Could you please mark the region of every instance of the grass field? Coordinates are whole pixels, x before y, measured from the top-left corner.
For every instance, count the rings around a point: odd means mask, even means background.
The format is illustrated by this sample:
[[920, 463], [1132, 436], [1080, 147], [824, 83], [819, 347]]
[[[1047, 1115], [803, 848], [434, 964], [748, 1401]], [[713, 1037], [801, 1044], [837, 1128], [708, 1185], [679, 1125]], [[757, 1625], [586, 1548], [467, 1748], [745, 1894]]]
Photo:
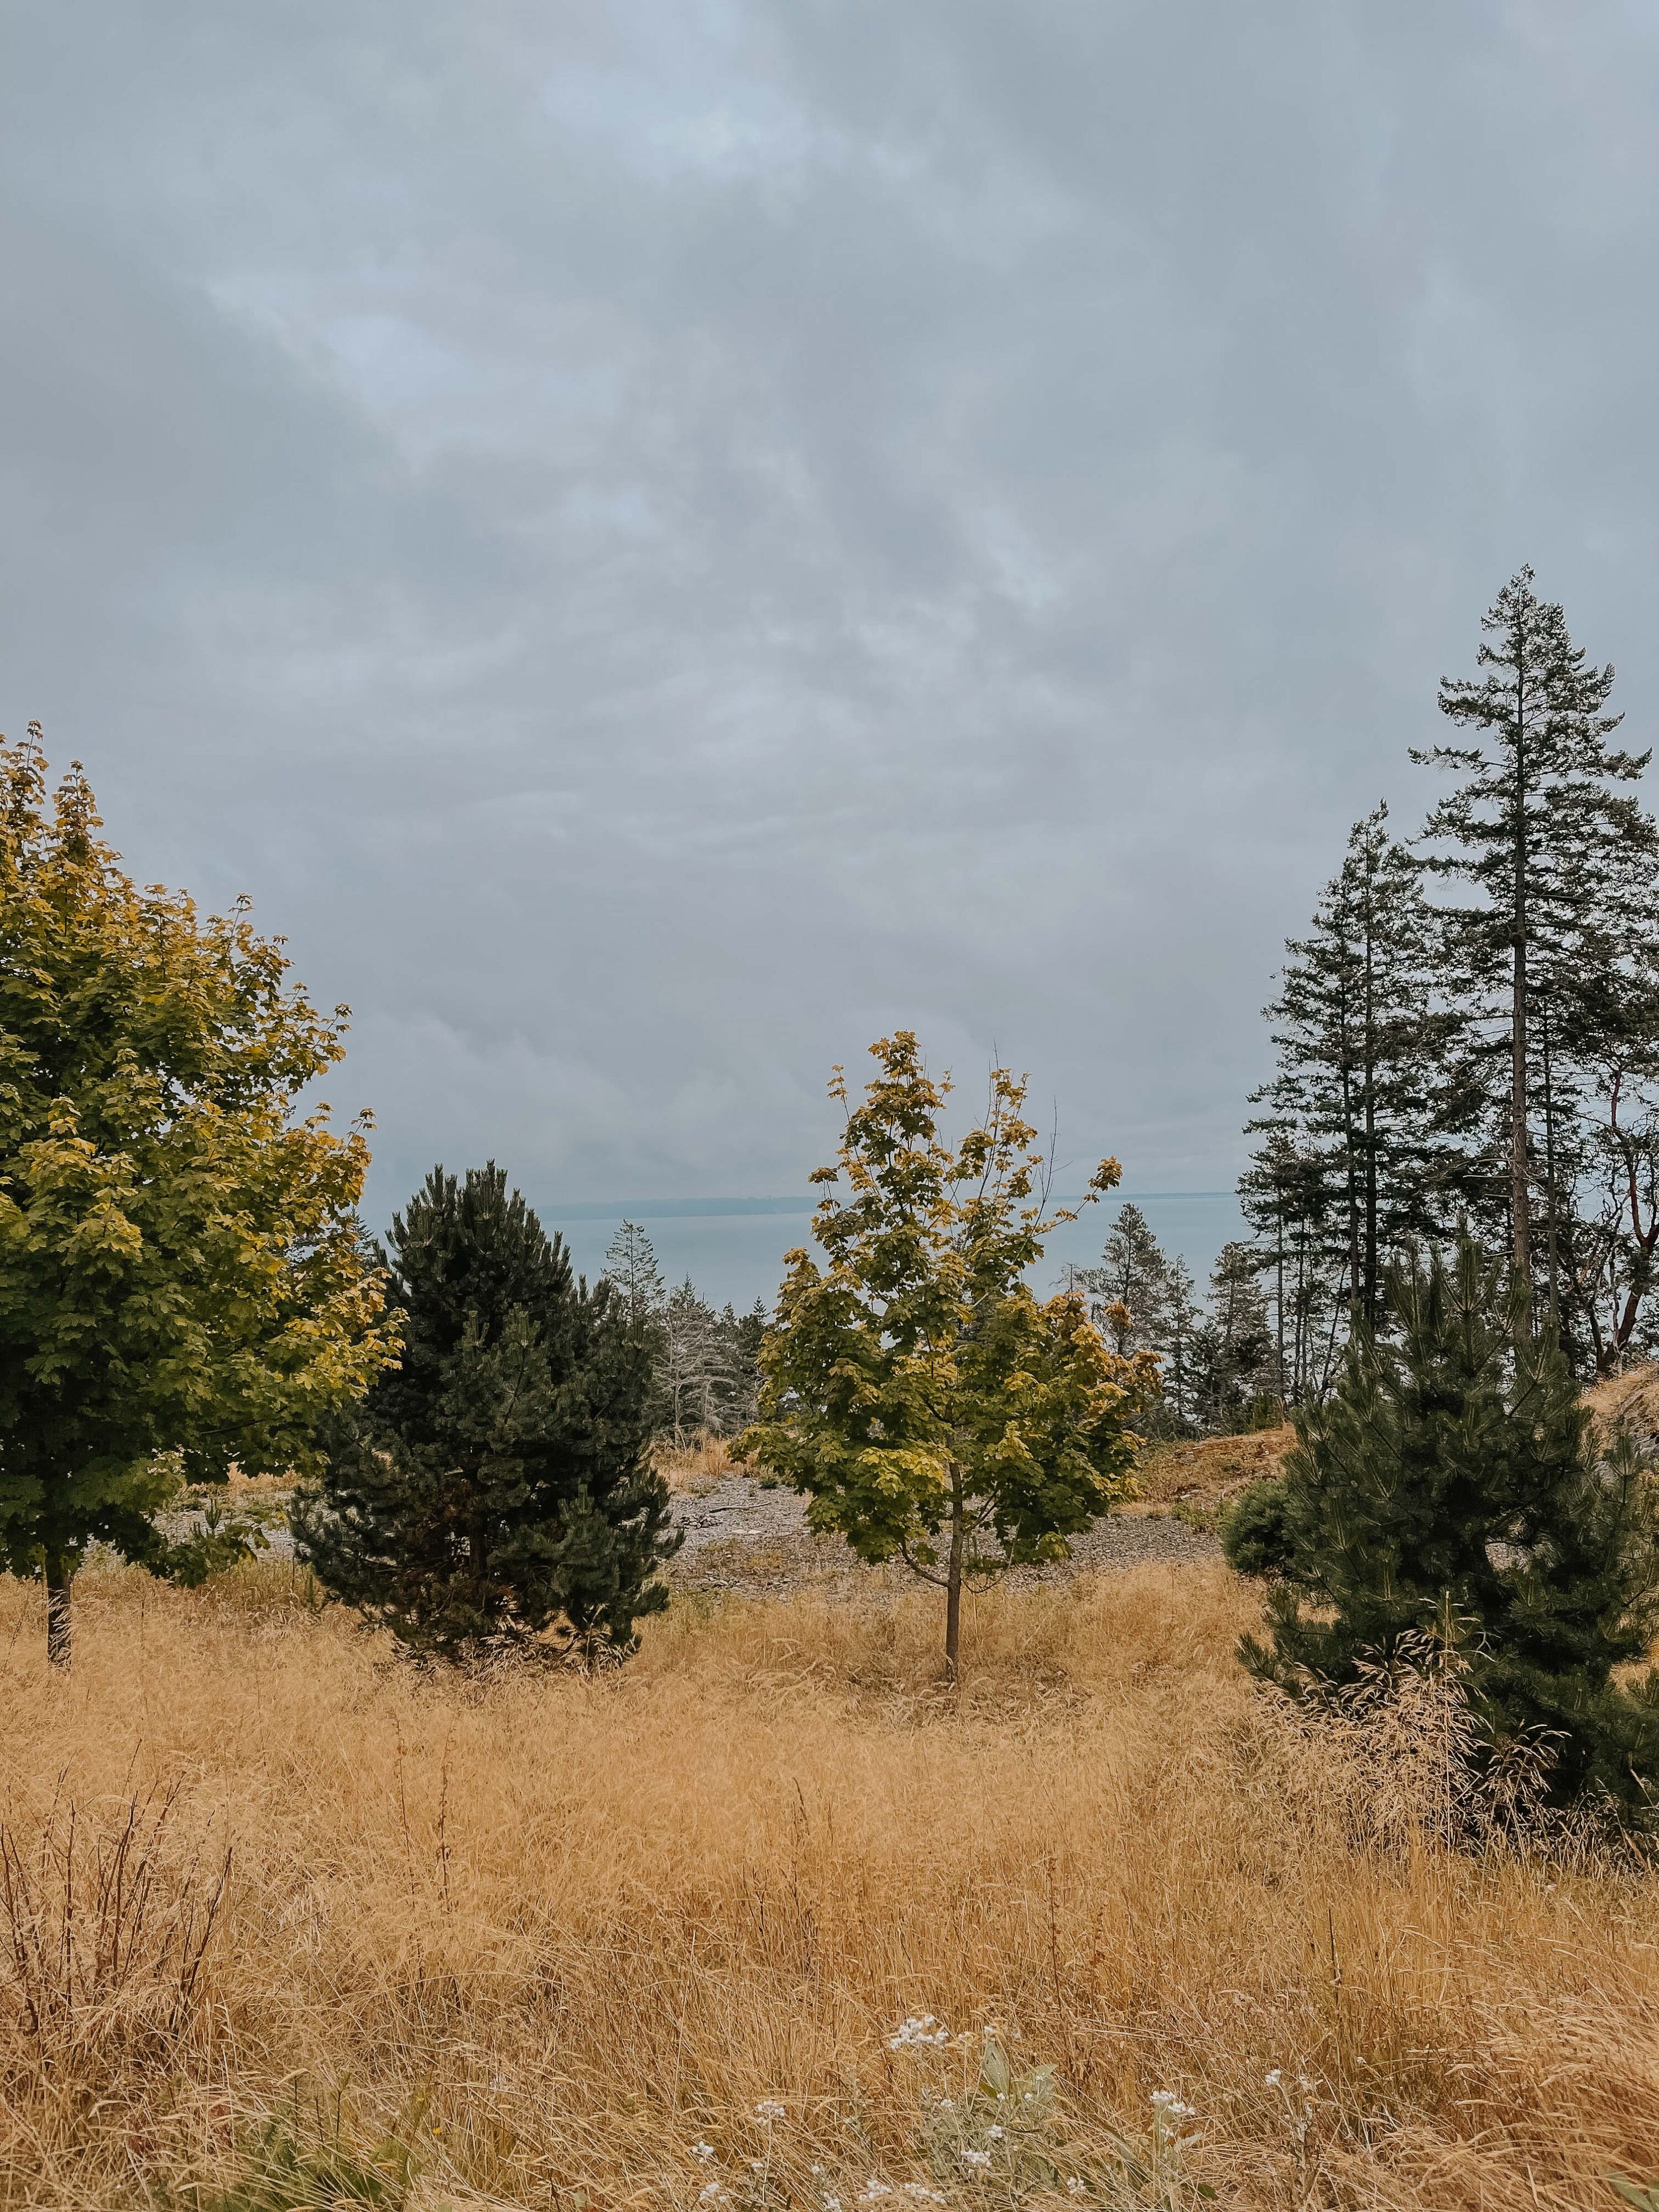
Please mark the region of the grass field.
[[[186, 1594], [121, 1572], [82, 1581], [73, 1678], [46, 1679], [39, 1594], [0, 1580], [0, 2197], [28, 2207], [234, 2203], [242, 2212], [331, 2200], [301, 2177], [330, 2166], [394, 2206], [602, 2207], [1140, 2204], [1614, 2207], [1607, 2172], [1659, 2170], [1659, 1898], [1650, 1877], [1592, 1854], [1567, 1865], [1365, 1846], [1341, 1777], [1242, 1679], [1230, 1652], [1255, 1601], [1218, 1565], [1146, 1569], [975, 1601], [960, 1697], [936, 1686], [939, 1620], [931, 1601], [677, 1605], [626, 1668], [593, 1679], [423, 1683], [269, 1564]], [[1183, 2152], [1152, 2138], [1155, 2092], [1193, 2107]], [[988, 2030], [1012, 2069], [1006, 2102], [975, 2087]], [[901, 2022], [926, 2014], [951, 2039], [890, 2045]]]

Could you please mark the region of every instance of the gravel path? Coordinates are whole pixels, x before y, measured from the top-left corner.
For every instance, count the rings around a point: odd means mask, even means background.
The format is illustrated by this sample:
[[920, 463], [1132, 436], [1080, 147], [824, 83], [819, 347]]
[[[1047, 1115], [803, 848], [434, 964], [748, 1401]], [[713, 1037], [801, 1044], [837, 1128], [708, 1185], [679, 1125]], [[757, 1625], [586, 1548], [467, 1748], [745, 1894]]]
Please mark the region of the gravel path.
[[[806, 1526], [805, 1498], [786, 1486], [766, 1487], [751, 1477], [731, 1474], [699, 1492], [678, 1492], [673, 1501], [673, 1522], [684, 1534], [684, 1545], [670, 1569], [670, 1581], [681, 1587], [777, 1595], [804, 1584], [842, 1583], [854, 1577], [899, 1571], [863, 1569], [840, 1538], [815, 1536]], [[1219, 1557], [1219, 1547], [1213, 1536], [1167, 1516], [1131, 1511], [1109, 1516], [1073, 1543], [1072, 1559], [1052, 1565], [1017, 1569], [1006, 1578], [1011, 1584], [1027, 1585], [1060, 1580], [1081, 1571], [1127, 1568], [1148, 1563]]]

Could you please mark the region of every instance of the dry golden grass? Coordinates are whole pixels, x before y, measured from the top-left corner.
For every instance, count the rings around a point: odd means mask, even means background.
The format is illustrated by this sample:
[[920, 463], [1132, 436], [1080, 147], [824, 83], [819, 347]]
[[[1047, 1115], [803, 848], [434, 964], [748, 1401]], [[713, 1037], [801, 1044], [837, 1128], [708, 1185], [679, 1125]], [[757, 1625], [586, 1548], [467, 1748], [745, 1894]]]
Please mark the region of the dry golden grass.
[[728, 1475], [747, 1471], [731, 1454], [731, 1439], [704, 1431], [681, 1446], [667, 1437], [659, 1438], [652, 1450], [653, 1463], [672, 1492], [695, 1492], [705, 1489]]
[[[637, 1660], [608, 1675], [477, 1685], [416, 1679], [335, 1613], [313, 1614], [289, 1571], [262, 1563], [191, 1595], [115, 1572], [82, 1583], [73, 1677], [47, 1680], [38, 1593], [0, 1580], [0, 1811], [29, 1880], [35, 1933], [60, 1934], [64, 1823], [74, 1806], [85, 1869], [137, 1799], [148, 1909], [124, 1923], [132, 1949], [29, 2022], [0, 1914], [0, 2202], [33, 2207], [191, 2203], [184, 2185], [230, 2176], [264, 2114], [321, 2103], [362, 2143], [396, 2124], [419, 2147], [419, 2205], [692, 2206], [713, 2183], [781, 2207], [918, 2182], [965, 2208], [1017, 2202], [1002, 2169], [929, 2165], [918, 2147], [925, 2093], [962, 2093], [983, 2027], [996, 2023], [1019, 2064], [1057, 2065], [1065, 2171], [1081, 2171], [1115, 2128], [1144, 2138], [1152, 2090], [1177, 2090], [1200, 2116], [1188, 2172], [1231, 2206], [1613, 2207], [1601, 2174], [1659, 2168], [1659, 1911], [1651, 1879], [1612, 1863], [1564, 1869], [1418, 1850], [1380, 1857], [1346, 1833], [1317, 1758], [1244, 1684], [1230, 1655], [1254, 1600], [1218, 1566], [1147, 1569], [975, 1601], [959, 1700], [935, 1685], [939, 1623], [931, 1601], [684, 1604], [654, 1625]], [[199, 1931], [228, 1843], [234, 1852], [223, 1903], [189, 1990], [168, 1928]], [[887, 2047], [896, 2021], [933, 2013], [969, 2043], [916, 2056]]]
[[1622, 1424], [1630, 1425], [1642, 1439], [1659, 1435], [1659, 1367], [1648, 1363], [1595, 1384], [1584, 1393], [1586, 1403], [1593, 1409], [1604, 1431]]
[[1237, 1436], [1222, 1436], [1153, 1445], [1145, 1455], [1136, 1472], [1139, 1493], [1143, 1504], [1159, 1509], [1181, 1501], [1212, 1506], [1250, 1482], [1276, 1474], [1294, 1441], [1294, 1430], [1287, 1425], [1270, 1430]]

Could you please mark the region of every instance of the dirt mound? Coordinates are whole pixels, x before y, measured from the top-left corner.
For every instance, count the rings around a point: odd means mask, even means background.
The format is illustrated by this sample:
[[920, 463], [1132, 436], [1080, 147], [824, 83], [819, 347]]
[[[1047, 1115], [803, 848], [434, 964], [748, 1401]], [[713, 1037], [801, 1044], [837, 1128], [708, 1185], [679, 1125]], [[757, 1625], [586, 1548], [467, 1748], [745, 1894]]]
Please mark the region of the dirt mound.
[[1583, 1395], [1604, 1432], [1622, 1425], [1628, 1426], [1641, 1446], [1650, 1449], [1659, 1444], [1659, 1364], [1646, 1364], [1593, 1385]]
[[1141, 1500], [1153, 1508], [1184, 1503], [1210, 1504], [1223, 1498], [1252, 1481], [1277, 1474], [1295, 1439], [1295, 1431], [1289, 1425], [1244, 1435], [1217, 1437], [1155, 1445], [1146, 1453], [1137, 1476]]

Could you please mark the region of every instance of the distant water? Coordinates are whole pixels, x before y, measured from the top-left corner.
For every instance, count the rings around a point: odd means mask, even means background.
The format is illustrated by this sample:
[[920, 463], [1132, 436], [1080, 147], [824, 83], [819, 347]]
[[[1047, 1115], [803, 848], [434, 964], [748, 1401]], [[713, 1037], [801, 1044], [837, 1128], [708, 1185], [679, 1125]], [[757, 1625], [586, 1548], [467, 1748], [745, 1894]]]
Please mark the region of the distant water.
[[[810, 1241], [812, 1199], [782, 1197], [594, 1203], [538, 1208], [544, 1226], [562, 1235], [577, 1268], [592, 1279], [602, 1272], [606, 1249], [624, 1218], [637, 1222], [650, 1237], [663, 1275], [671, 1283], [690, 1275], [704, 1297], [718, 1306], [730, 1302], [742, 1310], [759, 1297], [770, 1304], [782, 1274], [784, 1252]], [[1133, 1193], [1082, 1209], [1079, 1221], [1061, 1226], [1050, 1239], [1034, 1279], [1039, 1291], [1052, 1288], [1066, 1265], [1094, 1265], [1118, 1204], [1132, 1201], [1139, 1207], [1168, 1254], [1184, 1257], [1201, 1286], [1222, 1243], [1245, 1232], [1236, 1198], [1231, 1191], [1140, 1194]]]

